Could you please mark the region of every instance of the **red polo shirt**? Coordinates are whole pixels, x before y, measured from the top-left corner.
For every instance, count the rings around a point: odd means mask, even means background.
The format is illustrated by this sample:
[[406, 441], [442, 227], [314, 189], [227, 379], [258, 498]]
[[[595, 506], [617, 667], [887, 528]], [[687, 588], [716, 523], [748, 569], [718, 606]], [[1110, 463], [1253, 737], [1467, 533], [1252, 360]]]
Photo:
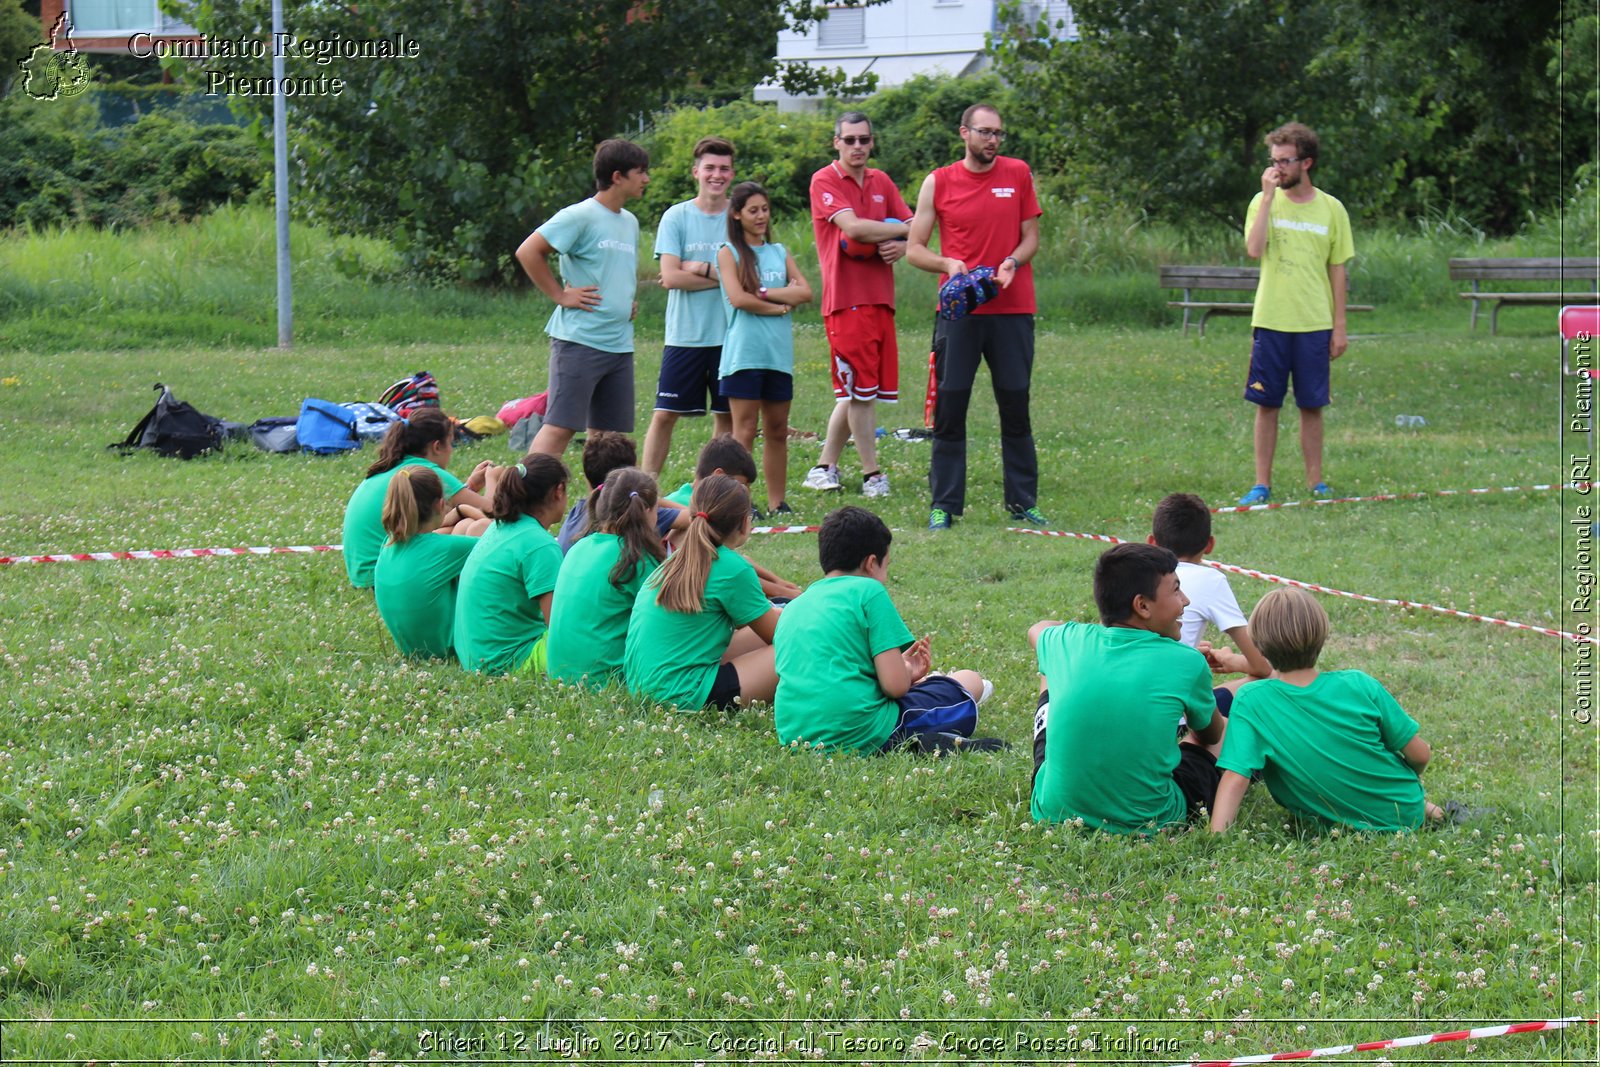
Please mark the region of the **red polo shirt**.
[[912, 212], [892, 180], [882, 171], [866, 167], [860, 185], [835, 161], [817, 171], [811, 178], [810, 199], [824, 292], [822, 312], [825, 316], [850, 306], [879, 304], [894, 308], [894, 268], [877, 257], [858, 261], [842, 254], [839, 240], [845, 235], [831, 220], [842, 211], [849, 210], [862, 220], [881, 221], [891, 218], [909, 222]]

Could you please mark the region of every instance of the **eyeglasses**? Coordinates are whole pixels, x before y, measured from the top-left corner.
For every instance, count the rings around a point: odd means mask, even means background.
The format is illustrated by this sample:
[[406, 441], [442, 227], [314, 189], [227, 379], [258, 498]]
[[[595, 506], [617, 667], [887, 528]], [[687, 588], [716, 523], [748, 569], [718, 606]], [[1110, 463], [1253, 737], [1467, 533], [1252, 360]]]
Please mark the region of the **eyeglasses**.
[[869, 134], [867, 135], [855, 135], [839, 136], [838, 139], [844, 145], [853, 147], [859, 145], [864, 146], [871, 145], [873, 141], [873, 136]]
[[1006, 132], [1002, 129], [995, 129], [980, 127], [976, 128], [968, 127], [969, 132], [976, 135], [979, 139], [993, 139], [997, 141], [1003, 140]]
[[1300, 163], [1305, 162], [1308, 157], [1290, 157], [1281, 159], [1268, 159], [1269, 166], [1280, 168]]

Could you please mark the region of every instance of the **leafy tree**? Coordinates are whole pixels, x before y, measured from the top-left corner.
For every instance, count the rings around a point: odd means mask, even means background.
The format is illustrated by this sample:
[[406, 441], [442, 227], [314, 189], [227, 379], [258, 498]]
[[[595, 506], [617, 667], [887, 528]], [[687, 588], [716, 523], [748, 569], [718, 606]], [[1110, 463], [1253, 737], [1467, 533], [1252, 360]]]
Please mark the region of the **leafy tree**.
[[45, 38], [38, 16], [26, 13], [19, 0], [0, 0], [0, 99], [16, 85], [20, 71], [18, 61], [27, 56], [31, 48], [41, 43]]
[[[415, 271], [476, 281], [508, 281], [518, 274], [511, 255], [522, 238], [549, 213], [593, 189], [587, 170], [594, 145], [607, 136], [639, 134], [649, 114], [696, 86], [748, 89], [766, 76], [780, 76], [791, 90], [869, 91], [871, 85], [803, 67], [780, 70], [773, 59], [777, 31], [786, 25], [804, 27], [826, 16], [827, 6], [808, 0], [697, 0], [567, 0], [563, 2], [438, 4], [432, 0], [364, 0], [360, 5], [287, 0], [284, 22], [302, 42], [406, 38], [416, 43], [415, 58], [316, 60], [292, 53], [286, 64], [291, 78], [337, 77], [346, 83], [341, 92], [298, 95], [291, 101], [293, 168], [304, 213], [337, 229], [390, 237]], [[267, 0], [201, 0], [189, 16], [200, 29], [221, 38], [266, 40], [271, 25]], [[271, 74], [269, 58], [205, 61], [205, 69], [258, 79]], [[270, 116], [270, 96], [236, 97], [248, 114]]]

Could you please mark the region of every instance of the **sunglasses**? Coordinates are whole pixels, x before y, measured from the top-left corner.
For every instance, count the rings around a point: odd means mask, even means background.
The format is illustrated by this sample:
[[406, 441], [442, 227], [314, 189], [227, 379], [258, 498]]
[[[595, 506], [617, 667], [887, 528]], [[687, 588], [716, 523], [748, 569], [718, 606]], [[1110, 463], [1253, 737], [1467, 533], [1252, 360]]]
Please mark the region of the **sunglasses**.
[[844, 145], [853, 147], [859, 145], [863, 146], [870, 145], [873, 141], [873, 135], [857, 135], [839, 136], [838, 139]]

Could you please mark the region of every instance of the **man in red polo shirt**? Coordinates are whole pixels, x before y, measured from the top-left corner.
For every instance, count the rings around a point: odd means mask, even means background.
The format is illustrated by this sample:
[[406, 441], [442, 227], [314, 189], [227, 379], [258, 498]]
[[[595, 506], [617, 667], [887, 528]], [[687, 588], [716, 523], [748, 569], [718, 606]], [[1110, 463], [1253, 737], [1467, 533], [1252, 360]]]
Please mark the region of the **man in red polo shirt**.
[[898, 352], [895, 332], [893, 263], [904, 255], [910, 211], [897, 187], [885, 173], [865, 165], [873, 147], [873, 132], [867, 115], [849, 111], [837, 119], [833, 143], [839, 158], [815, 173], [811, 179], [810, 198], [824, 292], [822, 309], [829, 345], [833, 384], [836, 400], [819, 464], [808, 473], [804, 485], [815, 490], [840, 490], [838, 461], [851, 434], [862, 463], [862, 493], [869, 497], [887, 497], [890, 486], [877, 461], [875, 403], [898, 401]]
[[[1038, 529], [1050, 525], [1037, 506], [1038, 467], [1028, 408], [1034, 350], [1035, 295], [1030, 261], [1038, 250], [1040, 209], [1029, 167], [1020, 160], [998, 155], [1005, 132], [997, 109], [984, 103], [968, 107], [958, 128], [966, 149], [962, 160], [930, 173], [922, 185], [909, 235], [907, 256], [916, 267], [948, 277], [981, 266], [992, 267], [1001, 291], [962, 319], [938, 322], [934, 345], [937, 388], [929, 482], [932, 496], [929, 530], [947, 530], [964, 509], [966, 482], [966, 415], [980, 359], [987, 361], [999, 414], [1004, 482], [1003, 503], [1012, 520]], [[927, 247], [936, 222], [939, 230], [940, 254]]]

